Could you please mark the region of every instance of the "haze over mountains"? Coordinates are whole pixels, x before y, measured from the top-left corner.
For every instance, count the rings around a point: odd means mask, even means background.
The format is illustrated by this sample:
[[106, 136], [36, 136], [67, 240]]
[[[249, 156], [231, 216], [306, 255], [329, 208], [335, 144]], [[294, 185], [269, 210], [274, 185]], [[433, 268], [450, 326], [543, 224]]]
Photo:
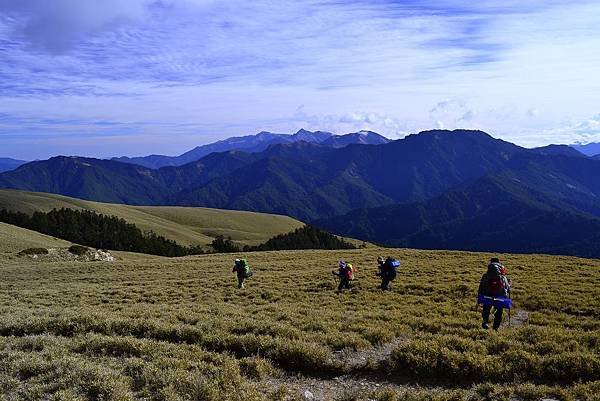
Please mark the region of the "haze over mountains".
[[0, 187], [61, 194], [89, 200], [140, 205], [165, 205], [198, 206], [266, 212], [289, 215], [307, 222], [313, 222], [338, 234], [398, 246], [498, 251], [559, 253], [600, 257], [600, 167], [600, 161], [589, 158], [569, 146], [557, 145], [534, 149], [527, 149], [492, 137], [482, 131], [426, 131], [394, 142], [367, 132], [342, 136], [300, 130], [292, 140], [281, 143], [279, 135], [264, 133], [246, 138], [233, 138], [218, 145], [231, 148], [235, 141], [250, 151], [232, 150], [210, 154], [190, 163], [156, 169], [119, 161], [76, 157], [60, 157], [29, 163], [13, 171], [0, 174]]
[[18, 160], [10, 158], [0, 158], [0, 173], [13, 170], [27, 162], [22, 160]]
[[577, 144], [571, 145], [572, 147], [580, 152], [585, 155], [591, 157], [600, 155], [600, 143], [590, 143], [588, 144]]
[[144, 157], [136, 157], [132, 158], [124, 157], [113, 158], [113, 160], [140, 165], [155, 169], [167, 166], [180, 166], [198, 160], [211, 153], [235, 150], [249, 152], [260, 152], [265, 150], [270, 146], [278, 144], [291, 143], [302, 141], [319, 144], [334, 148], [343, 147], [352, 144], [381, 144], [389, 142], [389, 139], [370, 131], [362, 131], [345, 135], [335, 135], [329, 132], [319, 131], [312, 132], [302, 129], [292, 135], [271, 133], [263, 131], [255, 135], [240, 137], [233, 137], [207, 145], [199, 146], [179, 156], [152, 155]]

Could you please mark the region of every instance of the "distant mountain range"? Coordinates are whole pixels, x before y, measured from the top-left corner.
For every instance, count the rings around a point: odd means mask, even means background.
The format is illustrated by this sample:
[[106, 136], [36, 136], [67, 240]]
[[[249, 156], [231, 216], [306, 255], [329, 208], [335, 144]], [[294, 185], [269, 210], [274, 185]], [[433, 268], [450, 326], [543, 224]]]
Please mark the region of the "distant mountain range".
[[561, 155], [568, 156], [586, 158], [584, 157], [588, 157], [582, 153], [574, 148], [568, 145], [558, 145], [554, 144], [532, 149], [531, 150], [536, 153], [544, 155]]
[[[327, 133], [298, 132], [307, 139], [269, 145], [265, 150], [250, 152], [234, 150], [210, 154], [192, 163], [155, 169], [117, 161], [75, 157], [60, 157], [26, 164], [13, 171], [0, 174], [0, 187], [52, 193], [98, 201], [144, 205], [170, 205], [201, 206], [285, 214], [320, 226], [339, 234], [396, 246], [520, 252], [562, 253], [600, 258], [600, 186], [600, 161], [588, 158], [568, 146], [555, 146], [533, 149], [526, 149], [492, 137], [481, 131], [458, 130], [454, 131], [434, 130], [375, 145], [354, 144], [357, 138], [337, 137]], [[361, 133], [358, 138], [370, 137], [369, 133]]]
[[600, 143], [590, 143], [585, 145], [579, 144], [570, 145], [570, 146], [583, 154], [589, 157], [600, 155]]
[[230, 138], [210, 144], [197, 147], [179, 156], [152, 155], [144, 157], [123, 157], [113, 158], [113, 160], [144, 166], [149, 168], [156, 169], [167, 166], [179, 166], [196, 161], [211, 153], [218, 152], [224, 152], [233, 150], [249, 152], [262, 152], [272, 145], [299, 142], [301, 141], [318, 144], [334, 148], [338, 148], [353, 144], [369, 144], [376, 145], [386, 143], [390, 140], [376, 133], [369, 131], [362, 131], [345, 135], [335, 135], [331, 133], [322, 131], [309, 131], [302, 129], [292, 135], [261, 132], [255, 135]]
[[264, 151], [252, 153], [233, 151], [211, 154], [197, 161], [182, 166], [153, 169], [117, 161], [75, 157], [56, 157], [48, 160], [29, 163], [16, 170], [0, 174], [0, 187], [55, 193], [91, 200], [146, 205], [164, 204], [213, 207], [259, 211], [267, 211], [293, 216], [307, 221], [346, 213], [353, 209], [424, 200], [438, 195], [464, 182], [501, 168], [510, 157], [523, 150], [515, 145], [493, 138], [479, 131], [430, 131], [380, 145], [350, 145], [338, 148], [303, 141], [273, 145]]
[[22, 165], [28, 162], [26, 162], [26, 161], [13, 159], [9, 158], [0, 158], [0, 173], [13, 170]]

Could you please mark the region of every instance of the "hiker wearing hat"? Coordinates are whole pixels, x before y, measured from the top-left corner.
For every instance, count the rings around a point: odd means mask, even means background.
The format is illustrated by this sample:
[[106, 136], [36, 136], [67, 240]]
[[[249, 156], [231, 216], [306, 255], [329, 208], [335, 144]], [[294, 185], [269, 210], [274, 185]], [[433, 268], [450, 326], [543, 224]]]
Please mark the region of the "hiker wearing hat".
[[396, 278], [397, 274], [397, 270], [400, 265], [399, 261], [391, 257], [387, 257], [384, 261], [383, 257], [379, 256], [377, 260], [378, 266], [378, 272], [375, 274], [381, 278], [381, 283], [380, 288], [384, 291], [391, 291], [390, 283]]
[[244, 288], [244, 283], [245, 279], [251, 277], [252, 273], [250, 270], [249, 265], [246, 259], [235, 259], [234, 266], [232, 272], [236, 272], [238, 281], [238, 288]]
[[482, 303], [482, 328], [488, 329], [490, 316], [492, 312], [492, 307], [494, 307], [494, 312], [493, 329], [498, 330], [502, 321], [503, 309], [506, 308], [510, 310], [512, 304], [509, 297], [512, 282], [507, 276], [506, 268], [500, 262], [499, 258], [491, 258], [486, 274], [485, 272], [481, 279], [478, 291], [478, 303]]
[[338, 264], [338, 271], [332, 271], [332, 274], [339, 277], [339, 284], [337, 290], [341, 292], [344, 288], [346, 289], [351, 289], [350, 283], [354, 278], [354, 274], [356, 270], [350, 263], [347, 263], [342, 260], [340, 260]]

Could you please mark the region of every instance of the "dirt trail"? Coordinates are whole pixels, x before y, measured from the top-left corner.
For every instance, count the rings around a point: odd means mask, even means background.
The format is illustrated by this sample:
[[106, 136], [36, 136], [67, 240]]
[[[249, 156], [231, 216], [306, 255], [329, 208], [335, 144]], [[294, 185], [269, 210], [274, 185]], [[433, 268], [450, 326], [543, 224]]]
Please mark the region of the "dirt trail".
[[[386, 375], [374, 373], [377, 367], [385, 363], [390, 357], [394, 349], [404, 341], [406, 337], [399, 337], [389, 342], [375, 347], [353, 351], [346, 350], [332, 353], [328, 362], [340, 367], [340, 375], [332, 378], [307, 377], [300, 374], [288, 374], [284, 373], [280, 376], [267, 379], [266, 384], [271, 388], [286, 387], [288, 391], [299, 395], [301, 399], [309, 401], [319, 401], [345, 399], [352, 395], [368, 393], [383, 389], [400, 390], [417, 390], [426, 388], [431, 391], [442, 390], [443, 387], [420, 386], [415, 384], [402, 384], [391, 375]], [[528, 324], [529, 320], [528, 310], [518, 309], [511, 317], [510, 327], [518, 327]], [[502, 328], [508, 327], [508, 315], [503, 318]]]
[[309, 401], [329, 401], [345, 399], [352, 395], [363, 394], [385, 389], [398, 390], [416, 390], [420, 387], [414, 386], [396, 384], [383, 379], [352, 375], [341, 375], [332, 379], [310, 378], [302, 376], [288, 376], [268, 379], [266, 383], [272, 388], [277, 388], [283, 385], [290, 392], [298, 394], [300, 398]]
[[338, 352], [334, 352], [330, 358], [331, 363], [342, 367], [343, 372], [354, 372], [362, 370], [370, 366], [374, 367], [379, 365], [390, 357], [393, 350], [406, 339], [403, 337], [399, 337], [389, 342], [370, 348], [353, 351], [347, 350]]
[[400, 337], [387, 343], [371, 348], [354, 351], [345, 351], [333, 353], [330, 358], [330, 364], [340, 366], [340, 375], [332, 378], [307, 377], [300, 374], [284, 374], [280, 376], [269, 378], [265, 383], [273, 389], [284, 385], [288, 391], [298, 394], [302, 400], [319, 401], [344, 399], [351, 395], [362, 394], [384, 389], [403, 390], [417, 390], [418, 386], [395, 383], [393, 375], [383, 375], [374, 373], [367, 368], [375, 368], [388, 360], [392, 352], [406, 338]]
[[529, 323], [529, 312], [523, 309], [519, 309], [514, 312], [511, 317], [510, 326], [509, 325], [508, 316], [507, 312], [503, 317], [503, 321], [501, 325], [501, 328], [513, 327], [517, 327], [525, 325]]

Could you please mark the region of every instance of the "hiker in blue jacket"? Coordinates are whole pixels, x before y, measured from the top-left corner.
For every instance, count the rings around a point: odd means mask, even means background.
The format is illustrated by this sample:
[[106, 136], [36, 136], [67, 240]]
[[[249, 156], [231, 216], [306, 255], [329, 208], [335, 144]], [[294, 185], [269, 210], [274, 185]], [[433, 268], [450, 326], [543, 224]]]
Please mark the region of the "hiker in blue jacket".
[[[509, 298], [511, 284], [511, 280], [507, 277], [505, 268], [500, 262], [499, 258], [491, 258], [487, 271], [481, 278], [478, 293], [478, 298], [480, 295], [497, 298]], [[487, 329], [489, 328], [489, 320], [493, 305], [491, 303], [487, 304], [483, 304], [482, 311], [482, 328]], [[495, 306], [494, 314], [493, 329], [498, 330], [502, 321], [503, 309], [504, 308]]]

